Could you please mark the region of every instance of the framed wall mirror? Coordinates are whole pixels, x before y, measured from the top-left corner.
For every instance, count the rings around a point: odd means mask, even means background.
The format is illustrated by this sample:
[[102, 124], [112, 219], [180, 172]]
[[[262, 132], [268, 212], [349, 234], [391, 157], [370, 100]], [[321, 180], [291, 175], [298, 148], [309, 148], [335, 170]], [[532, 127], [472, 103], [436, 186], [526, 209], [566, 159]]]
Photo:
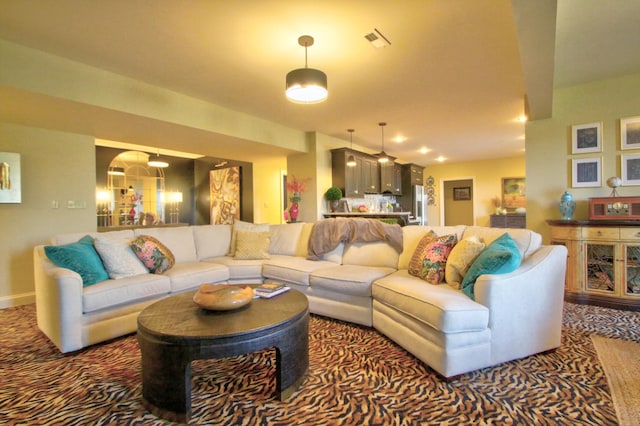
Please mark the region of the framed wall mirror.
[[150, 154], [138, 151], [125, 151], [113, 158], [109, 165], [107, 173], [107, 193], [103, 195], [104, 200], [98, 203], [98, 226], [129, 226], [140, 225], [147, 226], [165, 223], [165, 181], [163, 168], [147, 166]]

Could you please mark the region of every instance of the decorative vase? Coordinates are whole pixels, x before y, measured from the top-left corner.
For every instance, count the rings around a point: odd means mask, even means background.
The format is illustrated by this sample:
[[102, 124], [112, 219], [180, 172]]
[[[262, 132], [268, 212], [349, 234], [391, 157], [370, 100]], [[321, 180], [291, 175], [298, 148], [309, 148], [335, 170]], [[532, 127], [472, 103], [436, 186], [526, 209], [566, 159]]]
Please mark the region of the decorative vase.
[[290, 222], [296, 222], [299, 212], [298, 207], [298, 203], [293, 201], [289, 209]]
[[560, 200], [559, 205], [559, 209], [562, 216], [562, 220], [572, 220], [573, 215], [576, 205], [575, 201], [573, 199], [572, 195], [567, 191], [565, 191]]
[[331, 212], [337, 212], [339, 206], [340, 200], [331, 200], [329, 203], [330, 208]]

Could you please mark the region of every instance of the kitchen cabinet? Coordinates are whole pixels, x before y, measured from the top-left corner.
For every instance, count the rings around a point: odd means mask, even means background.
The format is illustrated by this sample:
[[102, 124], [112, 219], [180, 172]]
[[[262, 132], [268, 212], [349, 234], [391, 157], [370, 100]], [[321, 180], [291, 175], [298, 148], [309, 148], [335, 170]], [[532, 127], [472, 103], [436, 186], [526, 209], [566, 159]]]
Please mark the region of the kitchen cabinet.
[[[346, 148], [339, 148], [331, 151], [332, 155], [332, 185], [336, 186], [342, 189], [345, 197], [356, 198], [364, 197], [364, 193], [380, 193], [380, 179], [377, 159], [372, 156]], [[356, 161], [356, 167], [350, 167], [346, 165], [349, 155], [353, 155]]]
[[[548, 221], [551, 226], [551, 244], [564, 244], [568, 248], [567, 270], [565, 294], [568, 301], [591, 303], [603, 306], [640, 311], [640, 221], [617, 221], [610, 224], [602, 221]], [[616, 226], [615, 223], [623, 223], [627, 226]]]
[[390, 161], [386, 163], [379, 163], [380, 175], [380, 191], [386, 194], [390, 193], [393, 195], [402, 195], [401, 165], [394, 162], [394, 158], [390, 157]]
[[420, 186], [424, 185], [423, 177], [423, 173], [424, 167], [413, 164], [406, 164], [402, 166], [405, 168], [405, 172], [409, 181], [411, 185], [420, 185]]

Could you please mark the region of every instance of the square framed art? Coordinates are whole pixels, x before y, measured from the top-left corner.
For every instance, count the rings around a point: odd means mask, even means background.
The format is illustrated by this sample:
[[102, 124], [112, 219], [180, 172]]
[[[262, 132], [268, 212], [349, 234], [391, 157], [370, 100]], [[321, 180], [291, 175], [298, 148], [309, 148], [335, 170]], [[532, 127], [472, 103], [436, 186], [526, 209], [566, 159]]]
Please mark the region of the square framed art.
[[601, 157], [597, 157], [593, 158], [572, 159], [572, 187], [576, 188], [581, 187], [602, 187], [602, 181], [601, 177], [602, 173], [602, 161]]
[[600, 152], [602, 151], [602, 123], [600, 122], [576, 125], [572, 125], [572, 154], [576, 154]]
[[629, 155], [621, 155], [621, 163], [622, 181], [622, 185], [628, 186], [635, 185], [640, 185], [640, 154], [631, 154]]
[[634, 149], [640, 149], [640, 116], [635, 116], [637, 117], [632, 117], [620, 119], [621, 141], [621, 150]]

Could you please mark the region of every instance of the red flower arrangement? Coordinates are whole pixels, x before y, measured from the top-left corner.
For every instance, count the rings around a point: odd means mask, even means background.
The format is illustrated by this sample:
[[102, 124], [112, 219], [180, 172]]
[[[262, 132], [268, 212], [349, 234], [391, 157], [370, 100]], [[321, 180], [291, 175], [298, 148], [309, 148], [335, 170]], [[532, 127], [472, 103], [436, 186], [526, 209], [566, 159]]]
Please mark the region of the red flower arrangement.
[[293, 195], [289, 198], [291, 202], [299, 202], [301, 199], [301, 195], [306, 189], [306, 183], [312, 179], [310, 178], [305, 178], [298, 180], [295, 175], [292, 175], [292, 179], [290, 182], [288, 179], [286, 186], [288, 192]]

